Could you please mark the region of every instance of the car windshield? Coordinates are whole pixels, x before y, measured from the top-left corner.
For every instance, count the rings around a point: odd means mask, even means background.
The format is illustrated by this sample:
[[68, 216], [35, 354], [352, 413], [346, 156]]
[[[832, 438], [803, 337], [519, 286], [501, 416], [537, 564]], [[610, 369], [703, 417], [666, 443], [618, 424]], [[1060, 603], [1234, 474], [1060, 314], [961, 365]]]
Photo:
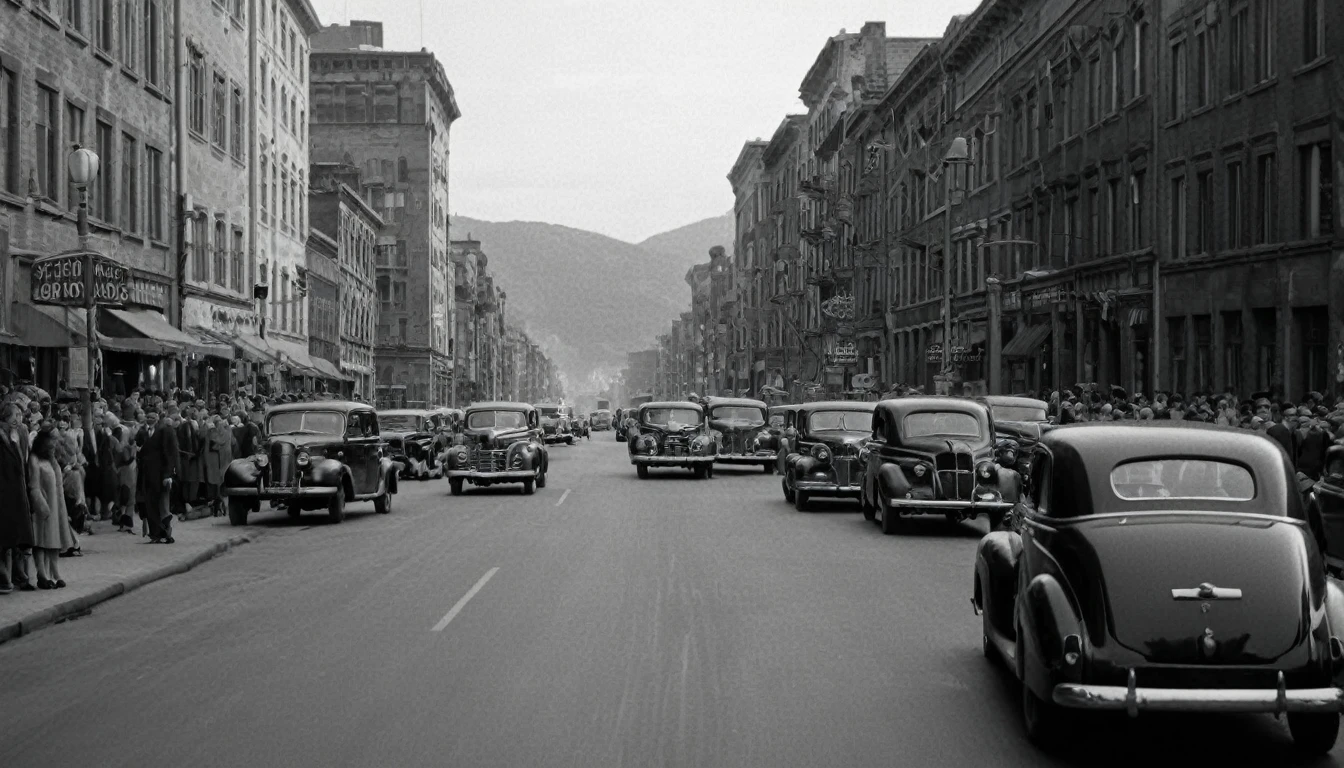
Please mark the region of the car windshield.
[[903, 430], [905, 438], [915, 438], [935, 436], [964, 437], [981, 437], [980, 423], [973, 415], [961, 412], [949, 411], [947, 412], [921, 412], [908, 414], [903, 421]]
[[1030, 406], [1008, 405], [995, 405], [991, 407], [994, 418], [998, 421], [1033, 422], [1043, 422], [1047, 420], [1047, 414], [1045, 408]]
[[544, 418], [556, 418], [559, 414], [559, 408], [553, 407], [542, 406], [537, 408]]
[[381, 413], [378, 416], [382, 431], [418, 431], [422, 428], [424, 417], [412, 414], [391, 414]]
[[699, 426], [702, 420], [701, 414], [698, 410], [683, 408], [649, 408], [644, 411], [642, 416], [643, 422], [648, 425], [676, 429], [689, 426]]
[[275, 414], [268, 421], [268, 435], [285, 435], [304, 434], [342, 436], [345, 432], [345, 419], [343, 414], [330, 411], [289, 411]]
[[467, 418], [467, 427], [474, 429], [486, 429], [490, 428], [505, 429], [517, 429], [526, 427], [526, 415], [519, 411], [490, 411], [476, 411], [469, 414]]
[[1212, 458], [1171, 458], [1130, 462], [1116, 466], [1111, 473], [1112, 488], [1119, 498], [1129, 500], [1156, 498], [1169, 499], [1250, 501], [1255, 498], [1255, 481], [1249, 470], [1242, 466]]
[[720, 406], [712, 410], [711, 417], [716, 420], [736, 422], [744, 426], [761, 426], [765, 424], [764, 414], [760, 408], [749, 406]]
[[810, 432], [827, 431], [869, 432], [872, 430], [872, 423], [873, 413], [864, 411], [820, 411], [812, 413], [808, 420], [808, 428]]

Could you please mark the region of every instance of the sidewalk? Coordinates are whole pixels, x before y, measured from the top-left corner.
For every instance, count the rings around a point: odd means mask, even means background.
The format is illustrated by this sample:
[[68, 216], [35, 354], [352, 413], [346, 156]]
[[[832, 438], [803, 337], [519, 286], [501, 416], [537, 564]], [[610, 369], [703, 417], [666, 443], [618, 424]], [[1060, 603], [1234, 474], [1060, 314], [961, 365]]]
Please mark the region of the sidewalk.
[[[79, 536], [83, 557], [59, 558], [60, 575], [68, 586], [59, 590], [16, 591], [0, 597], [0, 643], [32, 632], [54, 622], [151, 582], [184, 572], [236, 546], [254, 540], [258, 534], [254, 529], [230, 527], [227, 517], [206, 517], [186, 522], [174, 521], [174, 544], [149, 544], [149, 539], [140, 536], [138, 518], [135, 534], [119, 533], [111, 522], [93, 522], [95, 535]], [[35, 583], [36, 573], [29, 573]]]

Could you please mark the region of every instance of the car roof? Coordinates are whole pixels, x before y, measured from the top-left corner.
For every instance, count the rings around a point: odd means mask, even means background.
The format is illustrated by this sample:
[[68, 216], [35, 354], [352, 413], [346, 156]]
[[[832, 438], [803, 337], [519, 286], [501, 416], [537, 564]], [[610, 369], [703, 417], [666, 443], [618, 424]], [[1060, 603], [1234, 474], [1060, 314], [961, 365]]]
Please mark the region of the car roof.
[[380, 416], [387, 415], [413, 415], [426, 416], [439, 412], [434, 410], [420, 409], [389, 409], [385, 410], [378, 410], [377, 412]]
[[1043, 409], [1048, 408], [1048, 404], [1044, 401], [1032, 398], [1016, 396], [990, 395], [976, 398], [990, 405], [1003, 405], [1041, 408]]
[[767, 404], [763, 401], [747, 398], [709, 397], [706, 400], [706, 407], [725, 406], [734, 406], [757, 407], [763, 409], [768, 408]]
[[661, 408], [688, 408], [703, 412], [703, 408], [697, 403], [689, 401], [659, 401], [644, 403], [638, 407], [641, 413], [644, 409]]
[[777, 411], [797, 410], [801, 408], [802, 404], [785, 404], [781, 405], [774, 405], [769, 407], [771, 411]]
[[912, 412], [958, 412], [981, 416], [988, 416], [988, 406], [969, 399], [944, 396], [917, 396], [883, 400], [877, 403], [878, 409], [898, 419]]
[[337, 412], [343, 414], [347, 414], [353, 411], [375, 411], [369, 404], [350, 401], [334, 401], [318, 401], [278, 404], [267, 409], [267, 416], [277, 413], [315, 411]]
[[499, 410], [522, 411], [530, 411], [534, 409], [533, 405], [528, 403], [507, 401], [486, 401], [469, 405], [464, 412], [470, 412], [482, 410]]
[[869, 401], [837, 400], [839, 401], [818, 401], [801, 404], [795, 406], [800, 412], [809, 413], [820, 410], [837, 411], [874, 412], [877, 403]]

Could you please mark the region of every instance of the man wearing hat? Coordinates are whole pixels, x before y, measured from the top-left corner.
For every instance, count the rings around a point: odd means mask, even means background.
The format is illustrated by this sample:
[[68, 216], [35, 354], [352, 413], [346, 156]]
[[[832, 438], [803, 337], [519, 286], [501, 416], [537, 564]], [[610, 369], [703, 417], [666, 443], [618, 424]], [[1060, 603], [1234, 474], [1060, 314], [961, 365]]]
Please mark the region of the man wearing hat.
[[[1290, 415], [1296, 416], [1294, 411], [1291, 415], [1288, 411], [1293, 409], [1270, 408], [1270, 425], [1266, 431], [1267, 435], [1276, 441], [1283, 447], [1289, 458], [1292, 465], [1296, 470], [1297, 448], [1298, 438], [1287, 422]], [[1262, 409], [1258, 400], [1257, 405], [1257, 416]]]

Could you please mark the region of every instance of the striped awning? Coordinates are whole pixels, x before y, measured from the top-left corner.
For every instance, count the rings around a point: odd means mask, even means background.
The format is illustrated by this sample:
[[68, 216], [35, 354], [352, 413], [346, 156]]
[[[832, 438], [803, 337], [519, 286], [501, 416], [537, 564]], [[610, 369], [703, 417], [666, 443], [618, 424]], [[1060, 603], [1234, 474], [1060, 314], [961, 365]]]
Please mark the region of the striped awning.
[[1027, 326], [1002, 348], [1003, 357], [1034, 357], [1051, 333], [1051, 326], [1044, 324]]

